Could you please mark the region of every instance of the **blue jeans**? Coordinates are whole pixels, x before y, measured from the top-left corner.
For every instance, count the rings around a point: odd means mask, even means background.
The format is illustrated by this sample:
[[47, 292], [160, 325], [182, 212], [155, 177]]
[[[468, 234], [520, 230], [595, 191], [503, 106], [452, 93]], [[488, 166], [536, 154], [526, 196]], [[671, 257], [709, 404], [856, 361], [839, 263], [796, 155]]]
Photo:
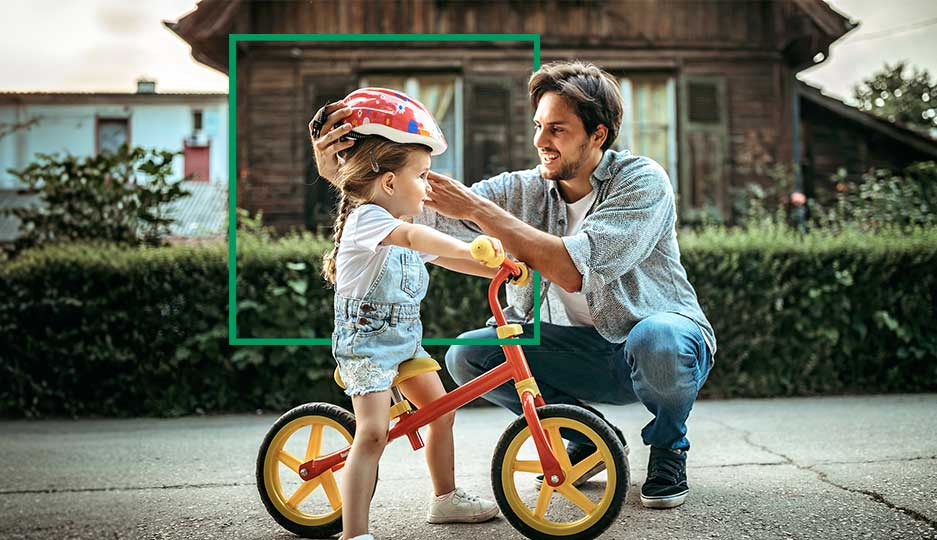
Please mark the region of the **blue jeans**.
[[[659, 313], [641, 321], [631, 330], [625, 343], [617, 344], [607, 341], [592, 327], [570, 327], [541, 323], [541, 346], [524, 346], [525, 356], [546, 403], [582, 405], [584, 401], [621, 405], [640, 401], [655, 417], [641, 430], [644, 444], [660, 448], [689, 450], [690, 444], [686, 436], [686, 422], [698, 393], [708, 376], [713, 359], [697, 324], [688, 318], [672, 313]], [[446, 355], [446, 364], [454, 380], [462, 384], [506, 361], [499, 346], [457, 346], [451, 346]], [[512, 383], [505, 383], [483, 397], [518, 414], [522, 414], [517, 392]], [[460, 338], [497, 338], [495, 329], [490, 327], [461, 334]], [[532, 337], [533, 325], [524, 325], [525, 337]]]

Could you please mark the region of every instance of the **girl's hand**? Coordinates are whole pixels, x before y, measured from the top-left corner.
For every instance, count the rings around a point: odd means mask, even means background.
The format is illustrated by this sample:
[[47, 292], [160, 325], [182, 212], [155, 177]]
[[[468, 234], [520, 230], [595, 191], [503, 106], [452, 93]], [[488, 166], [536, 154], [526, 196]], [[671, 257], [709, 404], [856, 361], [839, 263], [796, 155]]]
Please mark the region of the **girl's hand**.
[[[485, 235], [486, 236], [482, 236], [487, 239], [491, 244], [494, 250], [496, 257], [500, 257], [504, 255], [504, 251], [503, 246], [500, 240], [496, 238]], [[484, 262], [478, 261], [480, 265], [484, 265]]]

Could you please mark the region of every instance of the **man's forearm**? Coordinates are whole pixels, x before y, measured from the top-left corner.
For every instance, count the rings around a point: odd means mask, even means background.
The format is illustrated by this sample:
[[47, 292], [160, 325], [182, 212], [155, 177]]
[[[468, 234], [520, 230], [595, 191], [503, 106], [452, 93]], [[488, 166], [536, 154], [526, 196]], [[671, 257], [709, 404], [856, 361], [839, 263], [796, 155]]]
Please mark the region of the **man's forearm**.
[[474, 209], [469, 219], [480, 227], [486, 234], [500, 239], [506, 251], [536, 270], [540, 271], [548, 280], [557, 284], [565, 290], [572, 292], [581, 290], [582, 276], [576, 268], [561, 238], [534, 228], [518, 219], [487, 199], [482, 199]]

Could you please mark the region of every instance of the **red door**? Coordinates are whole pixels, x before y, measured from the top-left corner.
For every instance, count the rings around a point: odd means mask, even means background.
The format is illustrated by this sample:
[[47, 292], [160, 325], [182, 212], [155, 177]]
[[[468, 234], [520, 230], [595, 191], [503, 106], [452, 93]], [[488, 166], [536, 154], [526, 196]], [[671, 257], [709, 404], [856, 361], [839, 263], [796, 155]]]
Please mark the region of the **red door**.
[[206, 182], [210, 180], [210, 145], [195, 145], [191, 146], [186, 142], [184, 149], [184, 174], [191, 177], [191, 181], [202, 181]]

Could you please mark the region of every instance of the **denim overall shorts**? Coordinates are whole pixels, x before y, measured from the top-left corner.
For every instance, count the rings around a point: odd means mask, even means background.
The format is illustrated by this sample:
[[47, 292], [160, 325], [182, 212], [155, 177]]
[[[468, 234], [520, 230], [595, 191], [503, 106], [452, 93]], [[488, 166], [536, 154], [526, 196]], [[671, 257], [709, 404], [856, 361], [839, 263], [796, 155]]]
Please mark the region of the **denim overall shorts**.
[[377, 278], [370, 286], [363, 298], [347, 298], [336, 293], [334, 300], [335, 326], [332, 338], [332, 353], [338, 364], [341, 377], [346, 386], [345, 393], [350, 396], [388, 390], [397, 374], [399, 364], [413, 358], [431, 356], [421, 347], [422, 327], [420, 316], [420, 303], [427, 291], [429, 275], [419, 254], [413, 250], [391, 245]]

